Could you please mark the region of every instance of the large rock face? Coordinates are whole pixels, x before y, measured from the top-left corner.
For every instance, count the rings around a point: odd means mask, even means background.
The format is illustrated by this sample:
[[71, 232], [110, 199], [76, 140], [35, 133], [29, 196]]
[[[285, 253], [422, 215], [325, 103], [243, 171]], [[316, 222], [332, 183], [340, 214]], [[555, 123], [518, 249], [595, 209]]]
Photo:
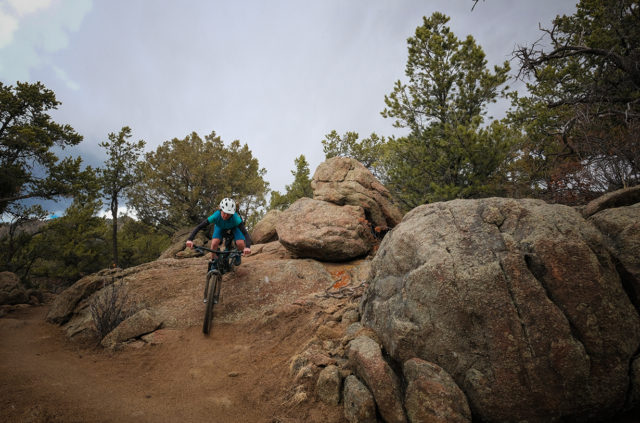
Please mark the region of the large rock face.
[[635, 186], [607, 193], [588, 203], [582, 212], [585, 217], [589, 217], [603, 210], [608, 209], [629, 206], [640, 202], [640, 185]]
[[[22, 284], [18, 276], [11, 272], [5, 271], [0, 273], [0, 306], [6, 305], [27, 304], [38, 304], [43, 301], [43, 296], [41, 292], [35, 289], [28, 289], [24, 286]], [[0, 311], [0, 315], [2, 315], [2, 311]]]
[[276, 227], [281, 211], [275, 209], [269, 211], [254, 227], [251, 234], [251, 239], [254, 244], [260, 244], [272, 242], [278, 239], [278, 235], [276, 231]]
[[17, 275], [11, 272], [6, 271], [4, 272], [0, 272], [0, 305], [11, 305], [24, 303], [28, 303], [28, 296]]
[[20, 289], [21, 287], [20, 281], [17, 275], [11, 272], [5, 271], [0, 272], [0, 290], [7, 291], [11, 291], [15, 289]]
[[348, 354], [351, 365], [355, 370], [357, 375], [362, 379], [371, 391], [375, 400], [379, 411], [385, 422], [392, 423], [406, 423], [407, 421], [402, 404], [402, 399], [400, 382], [397, 376], [384, 359], [379, 345], [373, 340], [365, 336], [360, 336], [350, 342]]
[[465, 395], [446, 372], [440, 366], [415, 358], [405, 362], [403, 366], [403, 373], [407, 382], [405, 393], [405, 407], [411, 423], [471, 423], [472, 417]]
[[[170, 246], [162, 253], [158, 259], [177, 258], [187, 258], [196, 257], [200, 255], [196, 250], [192, 249], [186, 248], [186, 240], [193, 230], [193, 228], [184, 228], [179, 230], [173, 235]], [[209, 242], [202, 231], [199, 231], [194, 240], [194, 245], [203, 245], [208, 246]]]
[[341, 205], [351, 205], [363, 207], [368, 218], [374, 226], [393, 227], [401, 221], [402, 215], [398, 207], [394, 205], [389, 191], [375, 178], [371, 172], [355, 159], [343, 157], [334, 157], [320, 164], [314, 174], [311, 183], [314, 194], [314, 199]]
[[162, 322], [161, 318], [155, 313], [147, 309], [142, 309], [122, 322], [101, 340], [101, 345], [106, 348], [115, 348], [118, 344], [134, 338], [153, 332], [161, 326]]
[[630, 385], [629, 374], [630, 362], [640, 343], [640, 318], [620, 283], [620, 278], [600, 232], [572, 208], [531, 200], [492, 199], [460, 200], [421, 206], [408, 213], [400, 224], [384, 239], [372, 264], [372, 276], [362, 304], [363, 323], [374, 329], [390, 356], [399, 363], [417, 357], [441, 366], [464, 391], [474, 414], [484, 421], [514, 421], [545, 422], [563, 419], [601, 419], [622, 408]]
[[120, 276], [119, 273], [120, 269], [105, 269], [94, 274], [86, 276], [64, 291], [56, 297], [49, 310], [46, 319], [49, 323], [63, 324], [67, 322], [72, 316], [76, 307], [81, 301], [97, 291], [111, 284], [115, 281], [116, 275]]
[[344, 388], [344, 410], [345, 418], [351, 423], [377, 423], [375, 402], [372, 393], [355, 376], [350, 375], [345, 379]]
[[299, 257], [310, 258], [327, 261], [346, 261], [368, 254], [373, 244], [373, 240], [370, 230], [365, 223], [364, 211], [361, 207], [348, 205], [340, 206], [326, 202], [307, 198], [301, 198], [292, 204], [288, 209], [281, 213], [276, 227], [280, 242], [287, 249]]
[[591, 216], [588, 220], [596, 225], [604, 235], [615, 262], [623, 284], [637, 309], [640, 310], [640, 203], [629, 206], [605, 209]]
[[[75, 341], [94, 341], [94, 325], [89, 305], [113, 283], [124, 284], [127, 297], [138, 307], [141, 302], [147, 310], [122, 326], [105, 344], [113, 347], [113, 341], [118, 343], [130, 336], [132, 330], [136, 336], [161, 323], [164, 328], [178, 329], [201, 324], [204, 308], [202, 301], [204, 284], [208, 261], [207, 257], [183, 259], [163, 259], [126, 269], [106, 270], [82, 279], [59, 295], [53, 304], [47, 317], [48, 322], [61, 324], [68, 337]], [[216, 307], [216, 321], [234, 322], [240, 319], [255, 317], [285, 304], [290, 304], [312, 293], [322, 292], [334, 282], [332, 276], [321, 263], [312, 260], [283, 258], [279, 249], [266, 249], [243, 259], [242, 263], [234, 272], [224, 275], [221, 301]], [[147, 311], [153, 319], [148, 319]]]

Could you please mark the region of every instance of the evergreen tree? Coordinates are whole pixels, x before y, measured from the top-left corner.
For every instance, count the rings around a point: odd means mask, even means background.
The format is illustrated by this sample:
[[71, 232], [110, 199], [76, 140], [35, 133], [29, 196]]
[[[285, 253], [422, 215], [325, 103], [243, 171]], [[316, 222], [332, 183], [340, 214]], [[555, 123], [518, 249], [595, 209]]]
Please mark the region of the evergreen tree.
[[142, 221], [171, 235], [178, 229], [192, 226], [199, 223], [217, 209], [220, 201], [227, 196], [233, 198], [238, 205], [238, 210], [249, 226], [259, 217], [260, 210], [265, 206], [265, 194], [269, 185], [262, 179], [266, 172], [259, 164], [246, 144], [242, 145], [236, 139], [227, 148], [214, 131], [203, 139], [194, 132], [183, 139], [175, 138], [160, 145], [155, 151], [147, 153], [139, 169], [139, 179], [145, 182], [138, 184], [129, 191], [129, 203]]
[[313, 196], [313, 192], [311, 186], [310, 172], [309, 165], [304, 155], [301, 155], [294, 160], [295, 170], [291, 172], [294, 177], [292, 184], [284, 186], [286, 191], [283, 195], [277, 191], [272, 191], [269, 209], [278, 209], [283, 210], [289, 207], [292, 203], [301, 198], [305, 197], [312, 198]]
[[119, 262], [118, 257], [118, 215], [119, 199], [122, 195], [123, 191], [133, 186], [137, 180], [136, 169], [139, 157], [144, 147], [145, 143], [142, 139], [137, 142], [130, 142], [131, 129], [125, 125], [118, 134], [112, 133], [108, 134], [108, 140], [99, 144], [102, 147], [106, 149], [108, 156], [103, 168], [99, 170], [103, 196], [109, 201], [112, 220], [112, 252], [113, 264], [117, 267]]
[[[76, 187], [82, 184], [81, 159], [68, 157], [60, 160], [51, 149], [77, 145], [83, 139], [71, 126], [58, 124], [51, 119], [48, 111], [57, 108], [60, 104], [52, 91], [47, 89], [40, 83], [31, 84], [18, 82], [15, 87], [0, 82], [0, 214], [4, 213], [8, 207], [26, 199], [54, 199], [58, 197], [71, 195]], [[29, 209], [18, 207], [21, 212], [29, 214]]]
[[119, 265], [124, 268], [134, 266], [156, 260], [170, 245], [171, 239], [167, 234], [163, 233], [155, 227], [151, 226], [127, 216], [120, 219], [121, 223], [118, 233], [119, 253]]
[[5, 220], [0, 226], [0, 271], [8, 271], [18, 274], [25, 282], [28, 278], [31, 267], [35, 261], [39, 256], [39, 252], [33, 245], [32, 240], [34, 236], [46, 230], [46, 224], [44, 221], [48, 213], [39, 206], [26, 207], [19, 204], [15, 204], [8, 208], [3, 217]]
[[605, 191], [638, 184], [640, 180], [640, 3], [636, 0], [581, 0], [574, 15], [556, 17], [551, 29], [544, 29], [546, 45], [536, 44], [518, 49], [516, 55], [521, 61], [521, 76], [530, 78], [527, 85], [530, 95], [514, 99], [518, 109], [513, 115], [514, 121], [524, 126], [527, 136], [517, 167], [523, 185], [528, 185], [549, 200], [567, 203], [583, 203]]
[[65, 284], [70, 284], [82, 277], [108, 267], [110, 263], [109, 256], [108, 226], [104, 218], [96, 216], [101, 206], [101, 201], [87, 196], [78, 196], [67, 209], [64, 216], [52, 220], [46, 223], [44, 230], [34, 236], [26, 250], [36, 250], [38, 254], [31, 272], [33, 276], [41, 276], [61, 281]]
[[40, 200], [54, 200], [75, 195], [88, 195], [91, 190], [95, 190], [95, 173], [90, 167], [81, 170], [81, 159], [69, 157], [59, 158], [55, 150], [76, 145], [82, 141], [82, 137], [70, 126], [54, 122], [48, 112], [60, 106], [53, 92], [40, 83], [17, 83], [15, 87], [0, 82], [0, 212], [5, 222], [0, 227], [0, 270], [16, 272], [26, 283], [38, 259], [48, 253], [48, 245], [34, 243], [34, 239], [49, 230], [45, 220], [48, 214], [40, 205], [29, 205], [29, 201]]
[[511, 137], [505, 124], [497, 122], [485, 127], [486, 108], [505, 91], [499, 88], [506, 82], [509, 65], [495, 66], [493, 72], [488, 70], [484, 52], [471, 36], [459, 40], [446, 24], [450, 18], [436, 11], [430, 18], [423, 18], [423, 25], [416, 29], [415, 36], [408, 39], [408, 61], [406, 67], [407, 83], [397, 82], [392, 93], [384, 98], [387, 106], [382, 115], [395, 120], [394, 126], [410, 130], [408, 136], [386, 140], [384, 156], [385, 184], [407, 210], [423, 203], [456, 198], [465, 198], [499, 194], [505, 178], [503, 170], [510, 160], [512, 148]]
[[379, 178], [383, 177], [381, 157], [383, 153], [386, 140], [384, 137], [380, 138], [377, 134], [373, 133], [367, 138], [359, 140], [359, 133], [348, 131], [342, 137], [333, 129], [322, 141], [323, 149], [326, 159], [337, 156], [348, 157], [352, 158], [358, 161]]

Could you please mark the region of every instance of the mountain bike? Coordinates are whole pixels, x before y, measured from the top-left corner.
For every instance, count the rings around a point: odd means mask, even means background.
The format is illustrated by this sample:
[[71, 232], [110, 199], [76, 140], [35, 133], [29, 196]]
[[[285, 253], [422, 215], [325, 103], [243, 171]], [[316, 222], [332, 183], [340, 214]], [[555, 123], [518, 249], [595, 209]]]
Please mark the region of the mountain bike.
[[195, 249], [201, 252], [209, 252], [217, 254], [217, 258], [209, 261], [207, 274], [205, 283], [204, 296], [204, 301], [206, 305], [203, 326], [203, 334], [209, 335], [211, 324], [213, 317], [213, 311], [214, 305], [218, 303], [220, 296], [222, 277], [225, 274], [233, 271], [236, 265], [236, 262], [243, 254], [235, 248], [229, 249], [230, 244], [226, 243], [228, 249], [224, 251], [217, 251], [201, 246], [194, 246]]

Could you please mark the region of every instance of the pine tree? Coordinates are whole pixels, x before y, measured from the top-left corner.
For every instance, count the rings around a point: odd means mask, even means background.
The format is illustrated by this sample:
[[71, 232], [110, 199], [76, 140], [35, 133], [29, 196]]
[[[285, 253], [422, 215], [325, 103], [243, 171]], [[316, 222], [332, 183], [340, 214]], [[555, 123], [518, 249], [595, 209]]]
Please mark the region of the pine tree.
[[326, 159], [337, 156], [353, 158], [361, 163], [375, 175], [379, 178], [383, 178], [383, 172], [381, 158], [386, 141], [384, 137], [379, 137], [376, 133], [372, 133], [369, 137], [359, 140], [359, 134], [350, 130], [341, 136], [333, 129], [322, 141], [323, 149]]
[[242, 145], [238, 140], [234, 141], [227, 147], [219, 136], [214, 132], [202, 138], [195, 132], [182, 139], [175, 138], [160, 145], [155, 151], [147, 153], [139, 168], [139, 177], [144, 183], [137, 184], [128, 192], [129, 203], [142, 221], [171, 235], [177, 230], [197, 224], [216, 210], [220, 201], [227, 196], [233, 198], [238, 206], [238, 211], [246, 221], [249, 228], [258, 217], [265, 204], [265, 195], [269, 184], [264, 180], [265, 170], [259, 167], [259, 163], [246, 144]]
[[581, 0], [574, 15], [556, 17], [550, 29], [543, 29], [545, 44], [535, 44], [517, 49], [516, 56], [521, 62], [520, 76], [527, 79], [528, 95], [514, 100], [518, 110], [512, 115], [514, 122], [522, 125], [526, 132], [527, 138], [517, 165], [522, 185], [527, 185], [550, 201], [579, 204], [605, 192], [640, 183], [640, 30], [640, 2], [636, 0]]
[[271, 194], [270, 209], [278, 209], [283, 210], [289, 207], [292, 203], [301, 198], [306, 197], [313, 198], [313, 192], [311, 187], [310, 172], [309, 165], [304, 155], [301, 155], [294, 160], [295, 170], [291, 172], [294, 177], [292, 184], [285, 186], [285, 194], [282, 194], [277, 191], [273, 191]]
[[394, 126], [410, 130], [407, 136], [388, 139], [384, 149], [385, 184], [407, 210], [426, 202], [493, 195], [500, 192], [504, 177], [503, 168], [509, 160], [512, 148], [510, 135], [504, 124], [497, 122], [485, 126], [486, 107], [505, 92], [499, 88], [506, 82], [509, 66], [507, 62], [488, 71], [484, 52], [470, 35], [460, 41], [447, 25], [448, 17], [436, 11], [430, 18], [423, 18], [423, 25], [416, 29], [415, 36], [408, 39], [408, 61], [406, 67], [407, 83], [398, 81], [390, 95], [384, 97], [387, 107], [382, 113], [384, 117], [395, 119]]
[[56, 109], [60, 104], [52, 91], [47, 89], [40, 83], [31, 84], [18, 82], [15, 87], [5, 85], [0, 81], [0, 213], [4, 213], [8, 207], [26, 199], [54, 199], [61, 196], [70, 196], [74, 191], [76, 184], [82, 184], [81, 159], [68, 157], [60, 160], [54, 152], [54, 148], [61, 148], [76, 145], [82, 141], [82, 137], [71, 126], [55, 123], [47, 112]]
[[131, 142], [128, 140], [131, 136], [131, 129], [125, 125], [118, 134], [111, 133], [107, 136], [109, 140], [98, 144], [107, 150], [108, 157], [103, 168], [99, 170], [103, 195], [110, 203], [110, 208], [112, 219], [112, 246], [113, 262], [114, 266], [118, 267], [118, 247], [117, 243], [119, 198], [123, 195], [123, 191], [133, 186], [137, 181], [136, 169], [139, 157], [145, 145], [145, 141]]

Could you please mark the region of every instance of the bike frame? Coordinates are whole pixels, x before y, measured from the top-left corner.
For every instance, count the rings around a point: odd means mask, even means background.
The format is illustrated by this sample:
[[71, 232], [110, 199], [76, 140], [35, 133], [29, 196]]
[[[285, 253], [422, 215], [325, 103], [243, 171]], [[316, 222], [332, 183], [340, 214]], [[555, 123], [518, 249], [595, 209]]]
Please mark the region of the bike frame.
[[[194, 246], [194, 249], [204, 252], [204, 251], [213, 253], [218, 255], [217, 265], [215, 269], [219, 271], [221, 275], [232, 271], [235, 266], [233, 263], [233, 259], [238, 256], [242, 256], [242, 254], [239, 250], [235, 249], [231, 250], [219, 251], [214, 250], [201, 246]], [[224, 258], [224, 260], [220, 260], [220, 258]], [[209, 261], [212, 262], [213, 260]]]
[[[213, 318], [213, 309], [214, 305], [218, 300], [220, 296], [222, 277], [225, 273], [233, 271], [235, 266], [235, 258], [243, 254], [236, 249], [224, 251], [218, 251], [200, 246], [196, 246], [193, 248], [201, 252], [207, 251], [218, 255], [218, 259], [210, 261], [205, 283], [204, 297], [206, 301], [206, 307], [203, 326], [203, 333], [208, 335], [210, 330], [211, 322]], [[211, 266], [214, 262], [217, 264], [213, 269]]]

